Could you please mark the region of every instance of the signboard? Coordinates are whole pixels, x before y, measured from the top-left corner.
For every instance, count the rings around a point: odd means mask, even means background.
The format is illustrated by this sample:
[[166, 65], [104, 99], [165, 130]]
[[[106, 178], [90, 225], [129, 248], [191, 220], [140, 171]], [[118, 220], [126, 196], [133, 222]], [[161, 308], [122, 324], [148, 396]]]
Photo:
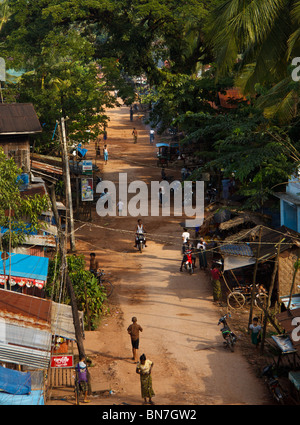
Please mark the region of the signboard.
[[[37, 288], [41, 289], [44, 287], [45, 281], [36, 279], [34, 279], [19, 277], [11, 276], [11, 280], [10, 285], [13, 286], [17, 284], [21, 287], [25, 286], [28, 287], [36, 286]], [[6, 280], [8, 285], [9, 284], [8, 279], [9, 281], [9, 275], [0, 275], [0, 285], [5, 285]]]
[[92, 161], [88, 160], [83, 160], [82, 163], [82, 174], [87, 174], [91, 175], [93, 170], [93, 166]]
[[93, 201], [93, 178], [89, 178], [87, 177], [85, 178], [81, 178], [81, 195], [82, 201]]
[[51, 368], [73, 368], [74, 366], [74, 360], [73, 355], [57, 355], [55, 356], [51, 356]]

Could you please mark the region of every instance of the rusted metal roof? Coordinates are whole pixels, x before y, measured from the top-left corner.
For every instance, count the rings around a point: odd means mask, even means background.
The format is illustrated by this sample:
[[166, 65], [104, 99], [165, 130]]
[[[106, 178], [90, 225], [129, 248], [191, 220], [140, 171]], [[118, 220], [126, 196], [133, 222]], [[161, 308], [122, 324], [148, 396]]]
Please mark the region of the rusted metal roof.
[[42, 171], [46, 173], [61, 175], [63, 174], [62, 168], [49, 164], [42, 162], [37, 161], [35, 160], [31, 160], [31, 169], [34, 170], [38, 170]]
[[42, 128], [36, 113], [32, 104], [28, 103], [16, 103], [8, 104], [0, 103], [0, 135], [25, 134], [33, 134], [42, 132]]
[[17, 324], [20, 326], [26, 326], [43, 330], [51, 331], [51, 302], [45, 299], [26, 295], [3, 289], [0, 289], [0, 318], [12, 323]]

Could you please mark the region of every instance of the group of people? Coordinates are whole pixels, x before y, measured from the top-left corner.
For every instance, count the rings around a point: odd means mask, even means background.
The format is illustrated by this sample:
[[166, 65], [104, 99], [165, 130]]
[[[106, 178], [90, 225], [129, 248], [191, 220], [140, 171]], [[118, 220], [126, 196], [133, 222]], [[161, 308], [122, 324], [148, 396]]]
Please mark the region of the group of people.
[[147, 397], [150, 404], [154, 404], [152, 398], [155, 394], [153, 390], [152, 383], [152, 377], [151, 372], [153, 367], [153, 363], [151, 360], [147, 359], [145, 354], [142, 354], [137, 362], [139, 346], [139, 338], [140, 332], [143, 332], [143, 328], [137, 323], [137, 318], [132, 316], [132, 324], [128, 325], [127, 331], [131, 338], [132, 354], [133, 355], [132, 359], [136, 365], [136, 373], [140, 375], [141, 395], [145, 403], [147, 403]]
[[182, 254], [183, 256], [180, 268], [181, 273], [184, 264], [187, 260], [187, 252], [191, 252], [192, 254], [193, 267], [196, 268], [196, 259], [198, 253], [199, 268], [205, 270], [206, 270], [207, 266], [206, 248], [207, 244], [202, 237], [197, 241], [196, 248], [190, 238], [190, 234], [186, 228], [184, 228], [184, 232], [182, 234]]

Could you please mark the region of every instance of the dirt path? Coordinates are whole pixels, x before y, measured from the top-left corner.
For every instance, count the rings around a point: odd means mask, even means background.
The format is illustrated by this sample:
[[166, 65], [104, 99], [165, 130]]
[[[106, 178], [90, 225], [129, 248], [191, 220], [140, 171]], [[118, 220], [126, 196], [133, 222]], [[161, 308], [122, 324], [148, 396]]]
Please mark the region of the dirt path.
[[[144, 330], [140, 339], [140, 354], [144, 353], [154, 362], [153, 383], [156, 404], [167, 405], [181, 404], [186, 405], [258, 405], [270, 402], [263, 383], [255, 375], [237, 345], [235, 353], [225, 351], [217, 324], [221, 310], [212, 302], [212, 294], [208, 273], [197, 269], [193, 277], [179, 272], [181, 239], [180, 217], [144, 217], [144, 222], [149, 233], [148, 247], [141, 255], [133, 248], [133, 232], [137, 217], [114, 217], [102, 218], [94, 214], [92, 223], [88, 223], [76, 232], [78, 252], [86, 254], [87, 262], [90, 251], [96, 252], [101, 265], [114, 283], [114, 293], [110, 300], [110, 315], [103, 320], [98, 330], [93, 332], [86, 332], [85, 348], [94, 365], [91, 369], [93, 391], [113, 390], [114, 394], [92, 398], [91, 404], [127, 404], [138, 405], [142, 403], [139, 380], [132, 359], [130, 340], [126, 330], [131, 321], [131, 316], [136, 316]], [[109, 160], [107, 165], [100, 159], [98, 164], [105, 179], [118, 182], [118, 172], [128, 172], [128, 182], [141, 179], [147, 182], [160, 179], [160, 170], [155, 167], [156, 148], [149, 143], [148, 130], [135, 115], [133, 124], [129, 120], [129, 108], [122, 107], [108, 112], [111, 120], [108, 127], [108, 138]], [[134, 125], [139, 130], [138, 144], [133, 145], [131, 133]]]

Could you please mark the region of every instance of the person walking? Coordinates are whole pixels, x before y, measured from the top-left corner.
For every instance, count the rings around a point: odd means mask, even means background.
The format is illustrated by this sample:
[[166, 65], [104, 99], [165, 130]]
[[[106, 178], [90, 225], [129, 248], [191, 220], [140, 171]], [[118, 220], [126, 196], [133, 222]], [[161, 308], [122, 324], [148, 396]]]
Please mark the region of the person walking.
[[[88, 403], [91, 401], [89, 400], [88, 399], [88, 382], [87, 367], [84, 356], [81, 356], [79, 362], [76, 366], [76, 373], [78, 381], [80, 391], [82, 391], [84, 395], [84, 403]], [[75, 393], [76, 400], [76, 404], [78, 404], [78, 400], [77, 399], [78, 395], [76, 391]]]
[[154, 404], [153, 400], [152, 402], [152, 397], [155, 396], [152, 385], [152, 377], [151, 373], [154, 365], [152, 361], [146, 358], [145, 354], [142, 354], [136, 368], [136, 373], [140, 375], [141, 391], [141, 395], [143, 399], [144, 397], [144, 402], [146, 405], [147, 401], [147, 397], [149, 400], [149, 404]]
[[138, 134], [136, 128], [133, 128], [132, 135], [133, 135], [134, 143], [137, 143], [137, 138]]
[[130, 120], [132, 123], [133, 119], [133, 109], [131, 104], [130, 109]]
[[153, 129], [150, 129], [150, 144], [153, 144], [154, 140], [154, 133], [155, 133]]
[[103, 154], [104, 159], [105, 163], [106, 164], [107, 164], [108, 158], [108, 152], [107, 145], [104, 145]]
[[128, 326], [127, 331], [131, 338], [132, 352], [133, 355], [132, 360], [136, 363], [137, 363], [139, 344], [139, 332], [143, 332], [143, 328], [137, 323], [137, 319], [136, 317], [132, 317], [132, 324]]

